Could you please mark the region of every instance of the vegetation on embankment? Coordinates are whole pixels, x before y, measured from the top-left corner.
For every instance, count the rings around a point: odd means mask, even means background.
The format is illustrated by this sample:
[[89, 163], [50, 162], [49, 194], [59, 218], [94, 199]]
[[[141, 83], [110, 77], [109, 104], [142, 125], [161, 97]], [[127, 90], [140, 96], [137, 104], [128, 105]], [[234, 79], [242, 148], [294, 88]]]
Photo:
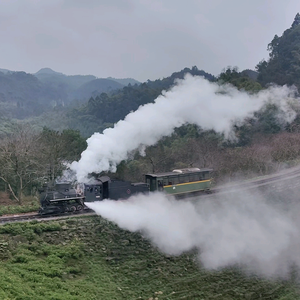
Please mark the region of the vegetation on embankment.
[[39, 201], [37, 197], [30, 196], [24, 197], [24, 198], [21, 204], [17, 202], [10, 199], [8, 194], [3, 192], [0, 192], [0, 216], [12, 214], [24, 213], [33, 212], [37, 212], [39, 209], [40, 205]]
[[98, 217], [88, 217], [52, 222], [8, 224], [0, 227], [0, 298], [8, 300], [46, 299], [86, 299], [90, 300], [95, 299], [213, 299], [229, 300], [238, 299], [300, 299], [299, 290], [294, 278], [287, 280], [268, 280], [253, 276], [247, 276], [234, 267], [216, 271], [210, 271], [203, 269], [197, 261], [194, 253], [185, 254], [178, 257], [167, 256], [161, 253], [138, 233], [131, 233], [120, 229], [113, 224]]

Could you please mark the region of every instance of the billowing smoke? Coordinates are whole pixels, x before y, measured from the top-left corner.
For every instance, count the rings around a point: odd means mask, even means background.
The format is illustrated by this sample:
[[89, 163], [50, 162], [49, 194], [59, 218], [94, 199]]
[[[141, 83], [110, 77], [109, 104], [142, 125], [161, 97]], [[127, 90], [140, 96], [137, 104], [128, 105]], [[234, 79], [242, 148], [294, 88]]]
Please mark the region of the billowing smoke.
[[293, 96], [293, 91], [286, 87], [272, 87], [252, 96], [244, 92], [239, 91], [231, 86], [227, 85], [220, 86], [210, 82], [201, 77], [186, 75], [185, 79], [177, 81], [175, 86], [168, 91], [161, 94], [153, 103], [142, 106], [136, 111], [127, 115], [125, 119], [120, 121], [112, 128], [104, 130], [102, 134], [96, 133], [87, 140], [88, 146], [81, 156], [80, 161], [71, 163], [71, 169], [75, 171], [78, 181], [84, 182], [90, 172], [115, 171], [117, 164], [128, 157], [128, 153], [136, 149], [155, 144], [161, 137], [170, 135], [175, 128], [187, 123], [194, 123], [205, 129], [213, 129], [228, 136], [231, 130], [232, 122], [241, 121], [261, 108], [268, 102], [276, 103], [282, 111], [281, 117], [290, 122], [295, 117], [295, 113], [289, 108], [288, 102]]
[[231, 265], [238, 265], [248, 271], [267, 276], [283, 276], [288, 274], [291, 265], [300, 266], [300, 223], [298, 219], [299, 207], [283, 207], [269, 203], [264, 197], [257, 193], [249, 195], [245, 191], [241, 194], [236, 192], [221, 196], [200, 197], [199, 199], [177, 201], [161, 193], [154, 193], [150, 195], [134, 196], [125, 201], [117, 201], [105, 200], [101, 202], [85, 203], [98, 214], [107, 219], [116, 223], [119, 227], [133, 232], [140, 231], [158, 247], [162, 252], [173, 255], [178, 255], [186, 251], [197, 249], [200, 260], [204, 267], [210, 269], [217, 269]]

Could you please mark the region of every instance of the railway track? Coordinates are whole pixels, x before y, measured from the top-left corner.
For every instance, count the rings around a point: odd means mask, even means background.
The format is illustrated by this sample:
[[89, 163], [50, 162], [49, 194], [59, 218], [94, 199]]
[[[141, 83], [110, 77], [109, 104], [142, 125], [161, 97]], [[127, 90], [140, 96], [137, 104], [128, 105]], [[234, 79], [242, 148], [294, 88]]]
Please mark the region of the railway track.
[[300, 167], [296, 167], [294, 168], [288, 169], [277, 174], [266, 176], [263, 178], [258, 178], [245, 181], [236, 182], [213, 188], [211, 193], [221, 193], [229, 191], [236, 191], [241, 190], [261, 187], [272, 184], [275, 184], [283, 181], [290, 180], [295, 178], [300, 177]]
[[8, 223], [19, 222], [23, 222], [36, 220], [39, 221], [52, 220], [68, 218], [72, 217], [83, 216], [96, 215], [93, 211], [89, 209], [85, 209], [85, 210], [79, 212], [73, 213], [68, 213], [53, 215], [54, 214], [48, 215], [46, 215], [42, 216], [36, 213], [32, 214], [33, 213], [26, 213], [17, 215], [7, 216], [9, 215], [0, 217], [0, 225], [3, 225]]
[[[264, 178], [260, 178], [244, 181], [236, 182], [211, 189], [212, 194], [219, 193], [225, 193], [229, 192], [242, 190], [247, 189], [256, 188], [278, 183], [287, 180], [291, 180], [300, 177], [300, 167], [296, 167], [294, 168], [288, 169], [277, 174], [273, 175], [265, 176]], [[85, 210], [73, 213], [68, 213], [53, 215], [54, 214], [42, 216], [36, 213], [31, 213], [15, 215], [4, 216], [0, 217], [0, 225], [16, 222], [23, 222], [36, 220], [39, 221], [52, 220], [91, 215], [96, 215], [93, 211], [89, 209], [85, 209]], [[206, 195], [206, 197], [210, 195]]]

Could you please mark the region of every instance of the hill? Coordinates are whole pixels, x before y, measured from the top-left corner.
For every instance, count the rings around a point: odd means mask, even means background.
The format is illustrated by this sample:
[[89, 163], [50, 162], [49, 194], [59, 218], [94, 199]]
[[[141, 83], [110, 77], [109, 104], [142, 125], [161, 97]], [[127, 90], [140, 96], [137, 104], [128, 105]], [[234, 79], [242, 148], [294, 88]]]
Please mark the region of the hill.
[[117, 79], [117, 78], [108, 77], [107, 79], [113, 80], [125, 86], [130, 85], [128, 84], [132, 85], [138, 84], [142, 83], [132, 78]]
[[0, 72], [0, 104], [1, 112], [5, 117], [22, 119], [31, 116], [35, 116], [50, 108], [58, 102], [61, 101], [61, 96], [58, 91], [49, 86], [45, 85], [41, 82], [33, 75], [22, 72], [8, 72], [5, 74]]
[[102, 93], [108, 93], [118, 89], [122, 88], [124, 85], [117, 82], [113, 80], [107, 79], [102, 79], [98, 78], [100, 79], [95, 79], [87, 82], [83, 84], [78, 88], [70, 94], [71, 98], [76, 99], [87, 100], [92, 97], [96, 97], [98, 95]]
[[56, 72], [49, 68], [44, 68], [33, 74], [33, 75], [39, 79], [42, 82], [48, 86], [50, 86], [54, 87], [59, 90], [59, 89], [63, 90], [67, 92], [67, 94], [71, 93], [82, 85], [88, 82], [96, 79], [96, 76], [90, 75], [74, 75], [68, 76], [62, 73]]
[[71, 75], [69, 76], [62, 73], [56, 72], [49, 68], [43, 68], [34, 74], [38, 79], [48, 87], [56, 90], [61, 96], [65, 103], [69, 103], [73, 100], [79, 100], [82, 102], [89, 99], [91, 96], [99, 94], [103, 92], [109, 92], [115, 89], [123, 87], [123, 85], [113, 80], [107, 79], [99, 79], [93, 75]]
[[[22, 72], [16, 72], [4, 69], [0, 69], [0, 110], [1, 108], [0, 118], [3, 117], [10, 119], [25, 119], [39, 116], [50, 111], [55, 107], [63, 107], [69, 104], [75, 99], [82, 103], [87, 100], [92, 96], [96, 96], [104, 92], [109, 93], [116, 89], [121, 89], [124, 85], [117, 81], [119, 79], [102, 79], [92, 75], [76, 75], [68, 76], [48, 68], [44, 68], [33, 74]], [[120, 81], [125, 83], [127, 79], [120, 79]], [[136, 82], [132, 79], [128, 79], [129, 82]]]
[[296, 280], [290, 279], [278, 280], [269, 280], [255, 276], [247, 276], [237, 267], [229, 267], [217, 271], [204, 269], [198, 261], [196, 253], [191, 252], [178, 256], [163, 255], [139, 233], [132, 233], [118, 228], [113, 224], [97, 216], [87, 218], [71, 218], [54, 222], [28, 222], [3, 225], [0, 229], [0, 249], [1, 269], [0, 295], [1, 299], [35, 299], [39, 300], [58, 299], [70, 299], [74, 300], [85, 299], [155, 299], [159, 300], [168, 299], [229, 299], [233, 300], [250, 299], [300, 299]]
[[12, 71], [5, 69], [1, 69], [0, 67], [0, 72], [6, 74], [6, 73], [10, 73]]
[[295, 85], [299, 90], [300, 86], [300, 58], [299, 54], [300, 42], [300, 15], [298, 12], [291, 27], [284, 31], [282, 36], [275, 35], [272, 41], [268, 44], [269, 58], [268, 60], [262, 60], [256, 67], [259, 74], [257, 79], [264, 87], [269, 83], [275, 83], [279, 85]]

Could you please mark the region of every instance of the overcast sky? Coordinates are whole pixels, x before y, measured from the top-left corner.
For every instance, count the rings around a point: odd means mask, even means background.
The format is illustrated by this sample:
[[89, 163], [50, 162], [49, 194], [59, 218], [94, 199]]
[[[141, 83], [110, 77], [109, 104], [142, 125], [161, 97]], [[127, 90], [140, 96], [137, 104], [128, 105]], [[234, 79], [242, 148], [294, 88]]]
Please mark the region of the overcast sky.
[[253, 69], [262, 58], [268, 59], [267, 45], [273, 38], [275, 34], [282, 35], [283, 31], [291, 26], [297, 12], [300, 12], [300, 0], [250, 0], [126, 0], [0, 0], [0, 68], [31, 73], [35, 73], [42, 68], [47, 67], [67, 75], [90, 74], [100, 77], [134, 78], [140, 81], [152, 80], [169, 76], [173, 72], [196, 65], [200, 69], [217, 76], [227, 66], [236, 66], [241, 70], [248, 68]]

